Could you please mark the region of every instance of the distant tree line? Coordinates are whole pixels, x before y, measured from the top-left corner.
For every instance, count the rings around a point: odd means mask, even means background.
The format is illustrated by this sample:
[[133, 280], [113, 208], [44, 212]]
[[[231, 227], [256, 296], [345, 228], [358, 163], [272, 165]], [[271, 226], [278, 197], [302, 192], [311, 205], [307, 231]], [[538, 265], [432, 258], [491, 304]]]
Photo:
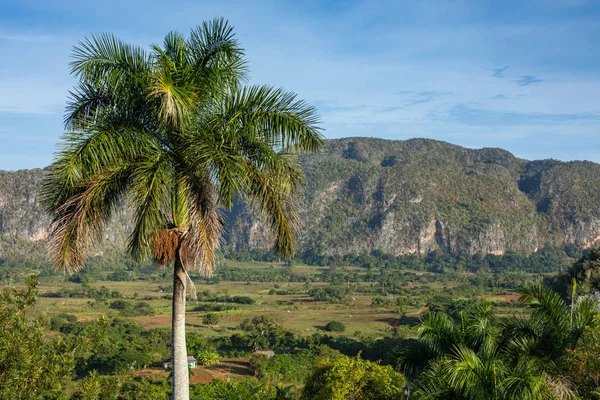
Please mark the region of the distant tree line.
[[[296, 261], [309, 265], [322, 266], [343, 266], [352, 265], [367, 269], [376, 268], [395, 268], [434, 272], [475, 272], [482, 271], [496, 273], [519, 271], [534, 273], [553, 272], [564, 270], [572, 263], [573, 259], [579, 258], [582, 254], [581, 250], [572, 245], [567, 245], [563, 247], [545, 247], [536, 252], [529, 255], [522, 255], [510, 252], [500, 255], [478, 253], [471, 255], [464, 253], [447, 253], [433, 252], [423, 255], [410, 255], [396, 256], [387, 254], [380, 250], [375, 250], [368, 254], [325, 255], [320, 247], [312, 247], [297, 255]], [[225, 256], [238, 261], [256, 261], [273, 262], [281, 260], [273, 253], [257, 250], [241, 252], [228, 251]]]

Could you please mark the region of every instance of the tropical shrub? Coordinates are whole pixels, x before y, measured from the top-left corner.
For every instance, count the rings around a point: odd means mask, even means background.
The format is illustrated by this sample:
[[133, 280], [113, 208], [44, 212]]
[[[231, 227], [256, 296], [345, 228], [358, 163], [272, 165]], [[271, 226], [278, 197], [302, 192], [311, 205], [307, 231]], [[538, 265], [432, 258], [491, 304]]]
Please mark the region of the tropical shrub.
[[331, 332], [341, 332], [345, 331], [345, 326], [342, 322], [333, 320], [335, 321], [331, 321], [325, 326], [325, 330]]
[[203, 324], [208, 325], [217, 325], [219, 322], [219, 315], [215, 313], [209, 313], [204, 315], [202, 320]]
[[302, 394], [303, 398], [314, 400], [343, 400], [352, 399], [375, 400], [395, 400], [403, 398], [404, 394], [403, 390], [406, 380], [403, 375], [393, 370], [392, 366], [383, 366], [373, 362], [363, 360], [358, 357], [354, 358], [344, 356], [331, 359], [327, 358], [320, 362], [316, 369], [307, 379]]
[[212, 351], [208, 351], [204, 350], [197, 354], [196, 358], [199, 363], [206, 366], [210, 366], [218, 364], [220, 360], [219, 355], [218, 353]]

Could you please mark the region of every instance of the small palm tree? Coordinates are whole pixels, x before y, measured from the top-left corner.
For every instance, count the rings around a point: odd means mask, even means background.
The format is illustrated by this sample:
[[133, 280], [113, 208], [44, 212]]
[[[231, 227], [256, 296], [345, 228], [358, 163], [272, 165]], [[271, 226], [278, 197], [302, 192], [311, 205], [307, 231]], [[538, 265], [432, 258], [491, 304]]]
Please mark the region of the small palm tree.
[[315, 110], [284, 90], [263, 86], [241, 87], [247, 73], [244, 54], [226, 20], [215, 19], [192, 30], [188, 39], [177, 33], [168, 33], [162, 46], [152, 45], [150, 52], [123, 42], [111, 35], [96, 36], [82, 42], [74, 50], [71, 72], [80, 79], [67, 106], [66, 125], [68, 131], [62, 140], [60, 152], [47, 175], [42, 194], [45, 207], [54, 216], [49, 241], [54, 264], [70, 272], [77, 271], [83, 265], [91, 245], [97, 240], [116, 206], [122, 201], [133, 211], [133, 226], [127, 248], [137, 260], [153, 258], [162, 264], [173, 264], [174, 272], [172, 317], [173, 343], [173, 399], [188, 399], [189, 393], [185, 331], [185, 311], [187, 270], [195, 269], [205, 276], [212, 275], [215, 256], [223, 224], [218, 207], [231, 207], [235, 196], [243, 196], [257, 207], [267, 219], [274, 234], [275, 249], [286, 258], [294, 254], [294, 236], [298, 221], [293, 196], [304, 179], [295, 158], [298, 152], [318, 151], [323, 143]]
[[433, 312], [425, 315], [418, 329], [418, 342], [410, 341], [400, 348], [397, 355], [397, 367], [404, 371], [408, 376], [415, 376], [427, 366], [430, 361], [452, 353], [457, 345], [464, 345], [476, 351], [484, 347], [493, 347], [497, 336], [497, 330], [494, 326], [495, 318], [492, 303], [483, 303], [471, 306], [468, 310], [461, 312], [457, 321], [446, 314]]
[[557, 293], [539, 284], [523, 287], [519, 300], [529, 312], [528, 318], [519, 318], [513, 317], [502, 321], [504, 341], [507, 349], [515, 359], [525, 354], [539, 358], [547, 365], [553, 365], [560, 360], [567, 350], [574, 350], [587, 329], [600, 327], [600, 314], [593, 299], [589, 298], [583, 298], [578, 302], [570, 305]]
[[571, 307], [556, 293], [540, 285], [532, 285], [522, 289], [520, 300], [528, 312], [525, 316], [499, 319], [495, 317], [493, 307], [489, 304], [476, 305], [461, 313], [456, 321], [445, 314], [432, 313], [425, 316], [419, 329], [419, 340], [406, 346], [399, 351], [397, 366], [415, 376], [416, 396], [422, 399], [496, 399], [500, 400], [517, 399], [571, 399], [576, 397], [568, 382], [561, 377], [561, 361], [569, 350], [574, 350], [589, 329], [598, 327], [600, 315], [592, 299], [584, 298]]

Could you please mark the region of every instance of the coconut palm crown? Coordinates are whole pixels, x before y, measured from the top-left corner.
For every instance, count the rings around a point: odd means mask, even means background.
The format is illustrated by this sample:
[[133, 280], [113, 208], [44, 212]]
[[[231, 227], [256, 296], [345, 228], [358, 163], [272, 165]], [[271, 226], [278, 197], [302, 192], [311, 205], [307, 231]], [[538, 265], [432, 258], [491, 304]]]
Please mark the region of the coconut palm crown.
[[[69, 99], [65, 120], [66, 130], [59, 152], [47, 175], [42, 194], [44, 206], [53, 216], [49, 237], [50, 252], [56, 266], [70, 272], [79, 270], [116, 206], [122, 202], [130, 208], [133, 216], [133, 227], [129, 237], [128, 250], [138, 260], [154, 259], [163, 264], [174, 261], [174, 290], [173, 329], [183, 329], [175, 319], [185, 305], [186, 270], [196, 269], [204, 276], [211, 276], [223, 225], [219, 207], [231, 207], [235, 197], [244, 197], [259, 209], [272, 228], [275, 248], [284, 258], [294, 255], [294, 237], [298, 221], [293, 196], [304, 180], [296, 160], [297, 153], [319, 151], [323, 142], [315, 110], [290, 92], [265, 86], [243, 86], [248, 73], [243, 51], [226, 20], [215, 19], [191, 30], [188, 38], [174, 32], [167, 34], [162, 45], [152, 45], [150, 51], [125, 43], [109, 34], [90, 37], [74, 48], [70, 72], [80, 79]], [[174, 349], [174, 365], [179, 363]]]

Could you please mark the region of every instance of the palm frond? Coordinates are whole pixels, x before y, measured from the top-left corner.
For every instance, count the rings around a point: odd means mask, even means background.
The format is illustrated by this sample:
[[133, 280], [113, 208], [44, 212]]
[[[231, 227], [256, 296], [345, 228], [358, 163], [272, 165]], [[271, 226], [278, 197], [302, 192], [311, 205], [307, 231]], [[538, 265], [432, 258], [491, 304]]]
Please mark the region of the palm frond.
[[493, 352], [496, 344], [496, 336], [497, 332], [495, 328], [495, 324], [496, 320], [494, 312], [494, 306], [490, 303], [483, 303], [470, 307], [465, 313], [463, 320], [463, 327], [467, 340], [471, 346], [473, 348], [477, 349], [481, 347]]
[[85, 184], [87, 179], [103, 172], [105, 168], [114, 168], [132, 162], [149, 149], [156, 148], [156, 143], [150, 138], [127, 130], [105, 129], [90, 129], [83, 131], [68, 132], [63, 135], [60, 152], [58, 154], [56, 162], [52, 164], [49, 171], [46, 175], [41, 192], [42, 203], [47, 211], [52, 215], [65, 202], [75, 194], [80, 186]]
[[112, 34], [101, 34], [84, 40], [73, 48], [73, 60], [70, 64], [72, 74], [80, 78], [82, 82], [98, 86], [109, 85], [115, 88], [124, 85], [129, 85], [147, 74], [150, 64], [150, 58], [142, 48], [123, 42]]
[[158, 153], [150, 158], [137, 161], [131, 174], [130, 203], [134, 210], [134, 228], [130, 238], [128, 248], [136, 260], [147, 260], [151, 254], [150, 248], [160, 230], [168, 228], [169, 221], [171, 193], [175, 178], [168, 157], [164, 154]]
[[216, 18], [210, 21], [206, 21], [201, 25], [191, 30], [188, 45], [194, 60], [193, 73], [200, 80], [206, 84], [204, 92], [214, 94], [224, 88], [237, 88], [240, 82], [246, 79], [248, 70], [243, 50], [235, 37], [232, 26], [223, 18]]
[[182, 83], [177, 80], [177, 71], [166, 68], [157, 70], [153, 73], [149, 90], [148, 97], [158, 99], [160, 105], [158, 109], [158, 114], [162, 122], [168, 124], [177, 130], [181, 129], [189, 119], [196, 100], [196, 95], [194, 92], [194, 86], [186, 82]]
[[548, 386], [548, 376], [538, 368], [535, 360], [525, 360], [519, 362], [504, 379], [500, 382], [499, 389], [503, 394], [503, 398], [508, 399], [539, 400], [550, 398], [550, 389]]
[[275, 241], [274, 245], [276, 252], [286, 258], [290, 258], [294, 256], [295, 252], [294, 239], [296, 233], [299, 228], [299, 218], [296, 209], [297, 207], [291, 195], [291, 184], [278, 170], [262, 171], [251, 164], [247, 168], [247, 185], [245, 191], [248, 197], [260, 211], [262, 215], [268, 219], [271, 229], [275, 237]]
[[461, 399], [461, 393], [455, 389], [451, 387], [447, 378], [449, 360], [445, 358], [442, 359], [434, 360], [415, 383], [415, 397], [424, 400], [436, 400]]
[[152, 55], [156, 64], [160, 65], [171, 64], [173, 68], [180, 70], [189, 65], [190, 59], [191, 57], [188, 45], [185, 38], [180, 34], [176, 32], [169, 32], [165, 37], [163, 41], [163, 47], [156, 45], [151, 46], [154, 54]]
[[193, 268], [199, 271], [202, 276], [211, 277], [214, 271], [216, 252], [219, 246], [223, 224], [223, 220], [219, 210], [217, 194], [213, 182], [206, 176], [190, 175], [186, 176], [186, 198], [189, 203], [189, 231], [182, 244], [183, 261], [186, 268]]
[[427, 313], [423, 319], [421, 326], [418, 329], [418, 335], [419, 339], [429, 346], [432, 352], [438, 355], [442, 355], [448, 353], [454, 345], [463, 342], [458, 328], [454, 322], [448, 315], [441, 313], [435, 313]]
[[102, 108], [110, 104], [113, 100], [113, 98], [106, 88], [80, 82], [73, 91], [69, 91], [69, 98], [67, 102], [66, 112], [64, 122], [66, 129], [71, 130], [79, 130], [84, 129], [95, 121]]
[[68, 199], [62, 201], [61, 205], [55, 209], [53, 222], [50, 229], [48, 242], [52, 261], [58, 267], [70, 272], [77, 271], [82, 265], [87, 256], [88, 250], [104, 224], [110, 217], [113, 208], [122, 195], [128, 184], [129, 180], [128, 165], [107, 169], [101, 173], [87, 178], [86, 183], [76, 188], [76, 192]]
[[545, 375], [547, 389], [552, 399], [561, 400], [573, 400], [580, 399], [576, 392], [571, 386], [569, 382], [563, 378]]
[[225, 100], [222, 113], [227, 120], [228, 125], [239, 125], [246, 136], [253, 135], [258, 137], [270, 146], [291, 151], [315, 152], [320, 150], [324, 143], [319, 127], [318, 129], [319, 118], [314, 108], [307, 105], [304, 101], [296, 100], [296, 94], [267, 86], [251, 86], [231, 93]]
[[598, 305], [594, 298], [588, 297], [584, 297], [576, 304], [572, 312], [573, 316], [570, 342], [570, 348], [574, 349], [587, 328], [596, 328], [600, 326], [600, 314], [598, 310]]
[[534, 284], [522, 288], [519, 300], [530, 312], [535, 323], [536, 319], [542, 325], [551, 330], [551, 332], [547, 331], [558, 338], [564, 339], [569, 334], [571, 326], [570, 317], [570, 311], [564, 300], [555, 292], [539, 284]]
[[407, 377], [416, 377], [423, 371], [438, 354], [432, 352], [429, 346], [418, 340], [410, 339], [403, 342], [399, 347], [394, 350], [394, 359], [395, 357], [394, 367], [398, 370], [402, 371]]

